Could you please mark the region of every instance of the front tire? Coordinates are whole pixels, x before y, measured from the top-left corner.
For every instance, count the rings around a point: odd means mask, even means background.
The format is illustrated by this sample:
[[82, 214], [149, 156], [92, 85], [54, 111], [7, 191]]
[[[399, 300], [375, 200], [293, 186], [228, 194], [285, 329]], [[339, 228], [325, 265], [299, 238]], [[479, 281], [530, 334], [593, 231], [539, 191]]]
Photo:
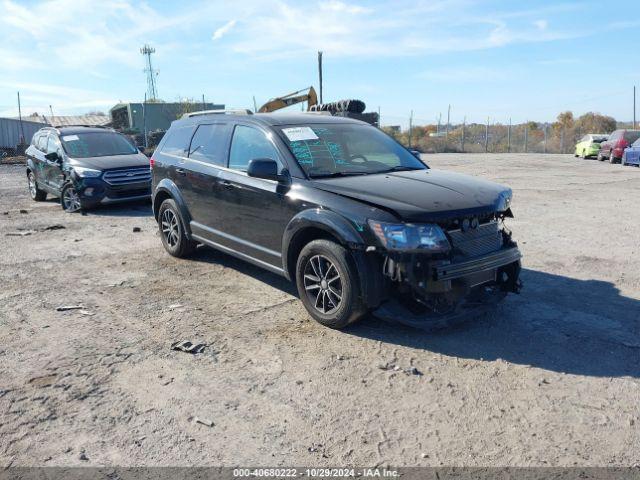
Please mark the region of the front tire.
[[328, 240], [314, 240], [305, 246], [299, 255], [296, 267], [296, 282], [300, 298], [308, 312], [317, 322], [330, 328], [340, 329], [360, 319], [366, 312], [361, 296], [361, 288], [357, 270], [350, 254], [343, 246]]
[[61, 192], [60, 199], [61, 205], [64, 211], [68, 213], [73, 213], [81, 210], [82, 206], [79, 194], [72, 183], [66, 183]]
[[164, 247], [167, 252], [174, 257], [183, 258], [189, 256], [195, 249], [197, 244], [186, 236], [186, 231], [184, 225], [184, 221], [176, 204], [173, 199], [167, 199], [161, 204], [158, 215], [158, 224], [160, 236]]
[[33, 201], [42, 201], [46, 200], [47, 192], [38, 188], [37, 181], [33, 172], [29, 170], [28, 177], [28, 183], [30, 195]]
[[604, 159], [601, 152], [600, 151], [597, 155], [597, 160], [601, 162], [605, 160]]
[[613, 151], [611, 151], [609, 155], [609, 156], [608, 160], [610, 164], [616, 164], [617, 162], [615, 157], [614, 156]]

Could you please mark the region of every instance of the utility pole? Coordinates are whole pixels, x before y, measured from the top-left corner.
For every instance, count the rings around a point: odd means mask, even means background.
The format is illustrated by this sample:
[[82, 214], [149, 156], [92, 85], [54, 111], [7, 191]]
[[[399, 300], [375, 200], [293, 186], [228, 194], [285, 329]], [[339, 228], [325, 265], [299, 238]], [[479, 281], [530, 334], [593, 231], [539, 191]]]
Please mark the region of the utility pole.
[[437, 124], [437, 132], [435, 133], [439, 134], [440, 133], [441, 119], [442, 115], [443, 114], [439, 113]]
[[489, 132], [489, 118], [488, 116], [485, 131], [485, 153], [489, 152], [488, 151], [488, 144], [489, 140], [488, 136]]
[[143, 106], [142, 105], [143, 113], [143, 142], [145, 149], [148, 147], [147, 133], [146, 124], [146, 109], [147, 95], [145, 91]]
[[52, 105], [49, 105], [51, 116], [53, 121], [54, 113], [53, 115]]
[[465, 140], [465, 133], [466, 119], [466, 115], [463, 120], [462, 130], [461, 141], [461, 151], [464, 152]]
[[547, 152], [547, 124], [545, 121], [544, 128], [544, 140], [543, 153], [546, 154]]
[[144, 55], [146, 60], [146, 66], [144, 70], [147, 75], [147, 96], [148, 100], [153, 101], [157, 99], [157, 95], [156, 80], [157, 71], [153, 69], [152, 64], [151, 55], [156, 52], [154, 48], [146, 44], [140, 48], [140, 53]]
[[509, 118], [508, 133], [508, 139], [507, 152], [510, 153], [511, 147], [511, 134], [512, 120], [513, 119]]
[[445, 141], [445, 146], [444, 151], [446, 152], [448, 145], [448, 137], [449, 133], [450, 117], [451, 106], [449, 103], [448, 108], [447, 117], [447, 121]]
[[324, 103], [323, 102], [323, 81], [322, 60], [323, 51], [318, 51], [318, 62], [319, 84], [319, 94], [320, 104]]
[[564, 153], [564, 145], [565, 131], [565, 127], [563, 124], [562, 128], [560, 142], [560, 153]]
[[409, 133], [408, 138], [409, 148], [411, 148], [412, 144], [412, 130], [413, 114], [413, 110], [411, 110], [409, 121]]
[[528, 145], [528, 130], [529, 126], [528, 119], [525, 124], [524, 141], [524, 153], [527, 153]]
[[633, 128], [635, 131], [636, 127], [636, 87], [634, 84], [633, 91]]
[[203, 111], [206, 110], [205, 103], [205, 96], [206, 95], [202, 94], [202, 109]]
[[21, 111], [21, 106], [20, 93], [18, 90], [17, 95], [18, 102], [19, 118], [19, 122], [21, 134], [21, 139], [20, 144], [25, 144], [24, 128], [23, 127]]
[[257, 113], [257, 106], [256, 102], [255, 95], [253, 97], [254, 113]]
[[378, 106], [378, 128], [381, 128], [381, 108], [382, 107]]

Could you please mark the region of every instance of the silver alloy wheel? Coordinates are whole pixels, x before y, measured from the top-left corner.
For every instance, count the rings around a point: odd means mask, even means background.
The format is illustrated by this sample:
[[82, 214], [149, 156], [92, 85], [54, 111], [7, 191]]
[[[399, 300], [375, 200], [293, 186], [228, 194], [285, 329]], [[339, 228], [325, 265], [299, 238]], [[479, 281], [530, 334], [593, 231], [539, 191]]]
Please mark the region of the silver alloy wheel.
[[342, 300], [342, 279], [335, 265], [326, 257], [322, 255], [315, 255], [308, 260], [304, 270], [304, 286], [309, 300], [314, 305], [315, 309], [324, 314], [331, 314], [339, 308]]
[[177, 217], [171, 209], [165, 209], [162, 215], [161, 222], [161, 229], [167, 243], [170, 247], [174, 248], [177, 244], [179, 240], [179, 232], [178, 221]]
[[28, 176], [28, 181], [30, 194], [33, 200], [35, 198], [37, 194], [37, 187], [34, 174], [31, 171]]
[[73, 212], [78, 211], [81, 207], [80, 198], [77, 192], [74, 187], [70, 187], [65, 189], [62, 201], [63, 201], [63, 205], [64, 209], [68, 212]]

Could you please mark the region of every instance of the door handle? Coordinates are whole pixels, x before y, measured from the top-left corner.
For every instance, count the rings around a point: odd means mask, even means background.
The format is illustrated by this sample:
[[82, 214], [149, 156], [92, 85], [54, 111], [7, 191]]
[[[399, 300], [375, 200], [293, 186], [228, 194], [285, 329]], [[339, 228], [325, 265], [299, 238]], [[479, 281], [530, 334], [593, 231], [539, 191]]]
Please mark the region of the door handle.
[[182, 175], [182, 176], [186, 175], [186, 173], [184, 169], [182, 168], [176, 168], [175, 170], [177, 174]]
[[221, 183], [224, 188], [229, 189], [233, 189], [237, 187], [237, 185], [227, 180], [222, 180]]

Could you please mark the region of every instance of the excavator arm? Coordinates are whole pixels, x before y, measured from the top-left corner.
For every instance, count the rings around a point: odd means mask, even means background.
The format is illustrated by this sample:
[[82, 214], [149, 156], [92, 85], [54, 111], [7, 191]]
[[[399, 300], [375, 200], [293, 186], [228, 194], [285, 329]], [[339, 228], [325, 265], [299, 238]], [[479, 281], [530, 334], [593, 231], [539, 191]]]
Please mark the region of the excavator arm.
[[317, 104], [317, 95], [315, 90], [312, 86], [307, 89], [303, 89], [280, 97], [273, 98], [263, 105], [257, 110], [261, 113], [269, 113], [293, 105], [304, 102], [306, 101], [308, 110], [313, 106]]

